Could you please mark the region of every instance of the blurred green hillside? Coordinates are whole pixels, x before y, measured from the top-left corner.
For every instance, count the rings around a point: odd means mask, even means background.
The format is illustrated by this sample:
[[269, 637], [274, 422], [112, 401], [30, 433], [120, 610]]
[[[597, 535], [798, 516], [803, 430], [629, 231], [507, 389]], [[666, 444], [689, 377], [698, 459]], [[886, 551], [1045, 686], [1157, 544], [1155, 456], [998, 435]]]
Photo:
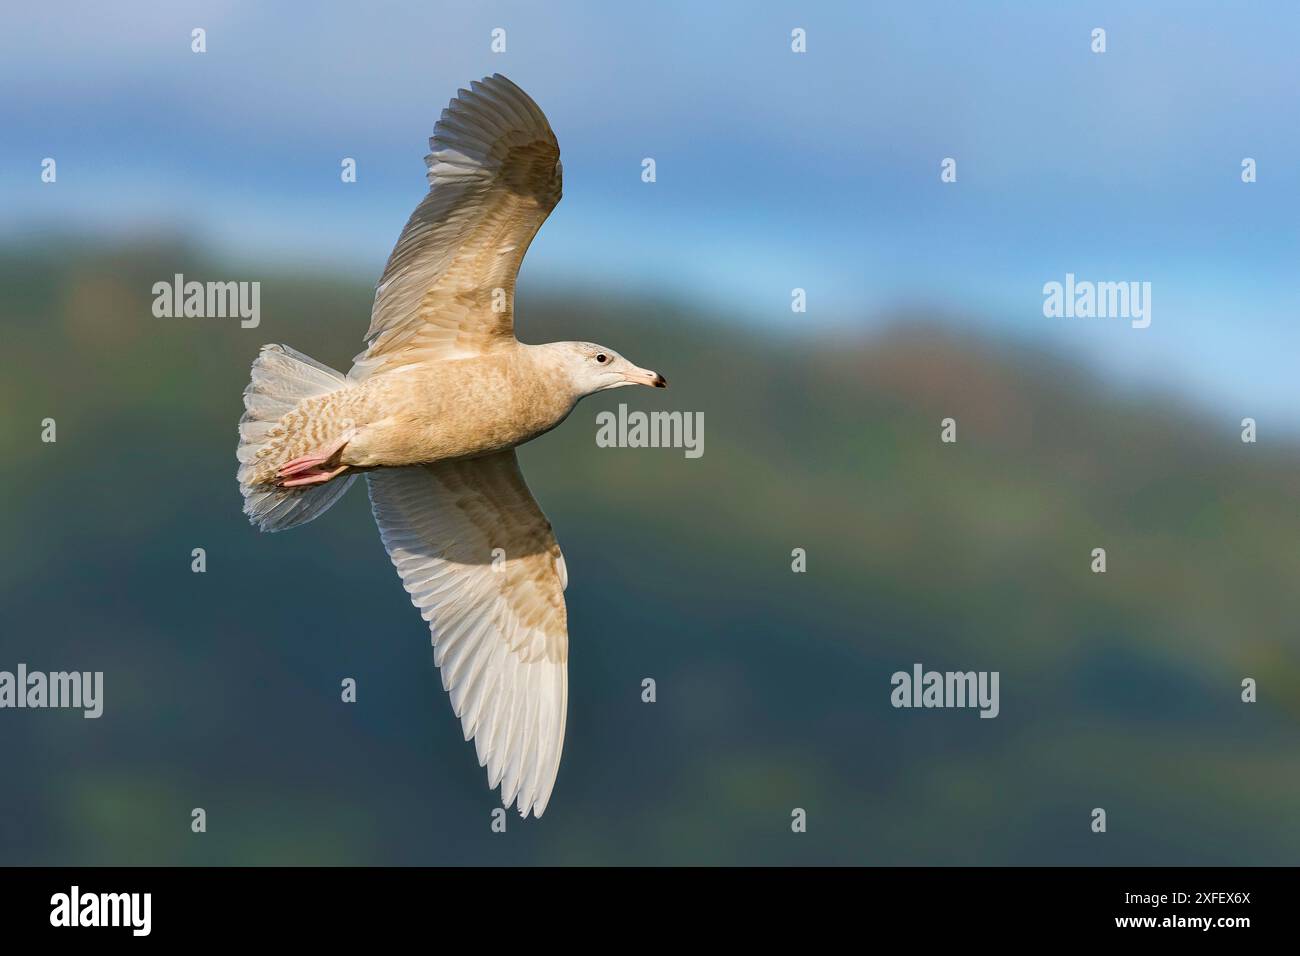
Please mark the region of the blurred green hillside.
[[[668, 392], [624, 389], [585, 400], [563, 426], [520, 452], [526, 476], [556, 528], [570, 571], [571, 697], [565, 755], [548, 815], [492, 835], [489, 813], [497, 804], [441, 690], [423, 624], [385, 558], [360, 484], [329, 516], [285, 535], [257, 535], [241, 514], [233, 461], [241, 393], [259, 344], [282, 341], [345, 371], [367, 325], [371, 290], [365, 281], [235, 268], [175, 241], [0, 251], [3, 487], [0, 668], [104, 670], [106, 714], [0, 710], [0, 864], [441, 864], [445, 863], [1284, 864], [1300, 857], [1300, 588], [1300, 448], [1280, 445], [1263, 422], [1258, 445], [1242, 444], [1236, 410], [1214, 421], [1163, 394], [1118, 393], [1064, 357], [902, 314], [876, 335], [771, 338], [676, 302], [625, 301], [520, 287], [518, 328], [522, 340], [594, 339], [669, 377]], [[919, 661], [931, 669], [1000, 671], [1002, 715], [892, 709], [889, 676]], [[595, 415], [619, 404], [705, 413], [705, 455], [693, 461], [674, 449], [598, 449]], [[241, 330], [237, 319], [155, 319], [150, 288], [180, 271], [189, 279], [261, 280], [261, 327]], [[1091, 808], [1107, 808], [1109, 833], [1089, 832]], [[191, 807], [208, 810], [208, 833], [189, 832]], [[1259, 703], [1239, 702], [1243, 677], [1259, 681]], [[1092, 548], [1107, 548], [1108, 574], [1089, 572]], [[940, 443], [940, 419], [958, 420], [958, 443]], [[342, 678], [358, 679], [358, 703], [339, 702]], [[808, 833], [790, 833], [793, 807], [808, 810]], [[808, 573], [790, 572], [794, 547], [807, 548]], [[57, 444], [39, 441], [43, 418], [57, 419]], [[657, 703], [641, 703], [642, 678], [657, 680]], [[195, 547], [207, 549], [208, 573], [190, 572]]]

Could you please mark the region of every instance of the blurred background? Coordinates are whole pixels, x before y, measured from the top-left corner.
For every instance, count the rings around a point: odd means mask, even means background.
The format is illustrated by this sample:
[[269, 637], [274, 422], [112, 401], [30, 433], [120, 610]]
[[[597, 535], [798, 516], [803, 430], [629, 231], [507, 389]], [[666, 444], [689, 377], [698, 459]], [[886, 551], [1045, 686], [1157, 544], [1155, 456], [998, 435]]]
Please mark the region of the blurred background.
[[[66, 4], [8, 10], [0, 44], [4, 139], [0, 146], [0, 483], [0, 669], [103, 670], [105, 712], [0, 710], [0, 864], [978, 864], [1283, 864], [1300, 853], [1300, 590], [1300, 349], [1297, 7], [1282, 3], [950, 4], [524, 4], [315, 4], [310, 11], [241, 3]], [[262, 342], [285, 342], [339, 369], [360, 349], [375, 278], [423, 188], [431, 125], [460, 85], [497, 70], [521, 84], [547, 113], [564, 149], [565, 195], [524, 261], [516, 308], [522, 340], [595, 339], [668, 376], [669, 392], [622, 391], [586, 400], [562, 427], [520, 452], [528, 481], [554, 524], [570, 570], [570, 708], [564, 761], [546, 817], [490, 832], [491, 795], [433, 669], [427, 631], [384, 556], [361, 486], [321, 521], [278, 536], [257, 535], [240, 512], [233, 447], [249, 365]], [[891, 708], [889, 675], [912, 666], [1001, 672], [1001, 714]], [[1152, 283], [1152, 323], [1043, 317], [1042, 286], [1067, 274]], [[705, 413], [705, 451], [596, 448], [596, 413], [618, 406]], [[261, 321], [154, 318], [152, 286], [178, 273], [197, 280], [261, 282]], [[958, 444], [939, 443], [940, 419], [958, 419]], [[1108, 549], [1108, 574], [1089, 573], [1092, 548]], [[190, 833], [190, 808], [207, 809], [208, 833]], [[1242, 678], [1259, 681], [1259, 703], [1240, 702]], [[1106, 835], [1089, 832], [1092, 807], [1108, 811]], [[942, 158], [957, 159], [958, 182], [939, 183]], [[1241, 443], [1242, 418], [1258, 420], [1259, 443]], [[358, 702], [340, 703], [342, 678], [358, 680]], [[808, 810], [807, 834], [790, 833], [794, 807]], [[791, 573], [791, 549], [807, 549], [808, 572]], [[1092, 28], [1107, 29], [1107, 53], [1090, 52]], [[808, 53], [790, 52], [792, 28], [806, 29]], [[1257, 160], [1258, 183], [1241, 183], [1242, 158]], [[357, 183], [340, 182], [342, 158], [357, 160]], [[57, 419], [57, 444], [39, 441], [45, 417]], [[793, 288], [807, 289], [808, 312], [791, 313]], [[207, 30], [207, 53], [190, 52], [193, 28]], [[641, 702], [642, 678], [657, 680], [657, 703]], [[190, 572], [195, 547], [207, 550], [207, 573]], [[41, 182], [43, 158], [57, 160], [57, 182]], [[641, 182], [643, 158], [656, 159], [657, 182]]]

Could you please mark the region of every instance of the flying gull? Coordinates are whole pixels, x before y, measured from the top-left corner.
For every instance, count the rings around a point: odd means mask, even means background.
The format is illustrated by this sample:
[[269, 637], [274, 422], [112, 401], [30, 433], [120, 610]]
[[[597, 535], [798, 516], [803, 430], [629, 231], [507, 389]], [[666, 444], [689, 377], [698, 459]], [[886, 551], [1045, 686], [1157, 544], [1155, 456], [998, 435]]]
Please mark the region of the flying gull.
[[426, 160], [430, 190], [408, 220], [377, 287], [365, 349], [345, 376], [284, 345], [265, 345], [253, 364], [239, 428], [238, 477], [246, 514], [261, 531], [281, 531], [315, 519], [340, 499], [357, 475], [364, 473], [380, 537], [411, 599], [431, 628], [436, 663], [455, 712], [505, 806], [541, 817], [551, 796], [562, 751], [567, 705], [567, 571], [551, 527], [523, 479], [514, 448], [558, 426], [585, 395], [626, 385], [667, 386], [663, 376], [631, 363], [611, 349], [584, 341], [523, 345], [513, 334], [513, 301], [518, 268], [535, 234], [561, 197], [562, 171], [557, 140], [540, 108], [517, 86], [498, 73], [459, 91], [435, 126]]

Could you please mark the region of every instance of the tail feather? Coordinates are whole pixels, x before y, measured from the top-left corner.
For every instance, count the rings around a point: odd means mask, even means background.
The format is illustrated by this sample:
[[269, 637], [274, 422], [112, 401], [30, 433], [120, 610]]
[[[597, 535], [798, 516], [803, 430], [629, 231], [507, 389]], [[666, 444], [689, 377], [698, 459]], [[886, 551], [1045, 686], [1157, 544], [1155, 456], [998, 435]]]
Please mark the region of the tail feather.
[[240, 420], [237, 456], [240, 466], [237, 475], [244, 501], [243, 511], [260, 530], [274, 532], [297, 526], [316, 518], [339, 500], [356, 477], [350, 474], [322, 484], [284, 489], [266, 480], [266, 459], [285, 438], [283, 418], [305, 400], [347, 387], [347, 380], [342, 374], [286, 346], [265, 345], [252, 366], [250, 382], [244, 392], [244, 413]]

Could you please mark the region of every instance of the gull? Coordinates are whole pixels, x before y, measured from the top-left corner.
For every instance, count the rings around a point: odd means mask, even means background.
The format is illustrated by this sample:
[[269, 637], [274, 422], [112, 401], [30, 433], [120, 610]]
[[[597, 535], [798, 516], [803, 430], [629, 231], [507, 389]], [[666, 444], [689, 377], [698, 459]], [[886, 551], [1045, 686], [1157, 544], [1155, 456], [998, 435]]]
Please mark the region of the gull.
[[335, 504], [359, 474], [364, 474], [379, 535], [407, 593], [431, 628], [435, 664], [465, 734], [506, 807], [540, 817], [548, 805], [559, 767], [567, 712], [567, 570], [551, 526], [523, 479], [514, 448], [558, 426], [586, 394], [629, 385], [667, 387], [662, 374], [634, 365], [612, 349], [585, 341], [527, 345], [514, 337], [513, 304], [518, 268], [536, 232], [561, 198], [562, 174], [557, 139], [539, 106], [510, 80], [497, 73], [460, 90], [435, 125], [427, 159], [429, 190], [404, 227], [376, 289], [366, 344], [346, 376], [284, 345], [264, 345], [252, 366], [239, 427], [238, 478], [246, 515], [260, 530], [273, 532], [305, 524]]

